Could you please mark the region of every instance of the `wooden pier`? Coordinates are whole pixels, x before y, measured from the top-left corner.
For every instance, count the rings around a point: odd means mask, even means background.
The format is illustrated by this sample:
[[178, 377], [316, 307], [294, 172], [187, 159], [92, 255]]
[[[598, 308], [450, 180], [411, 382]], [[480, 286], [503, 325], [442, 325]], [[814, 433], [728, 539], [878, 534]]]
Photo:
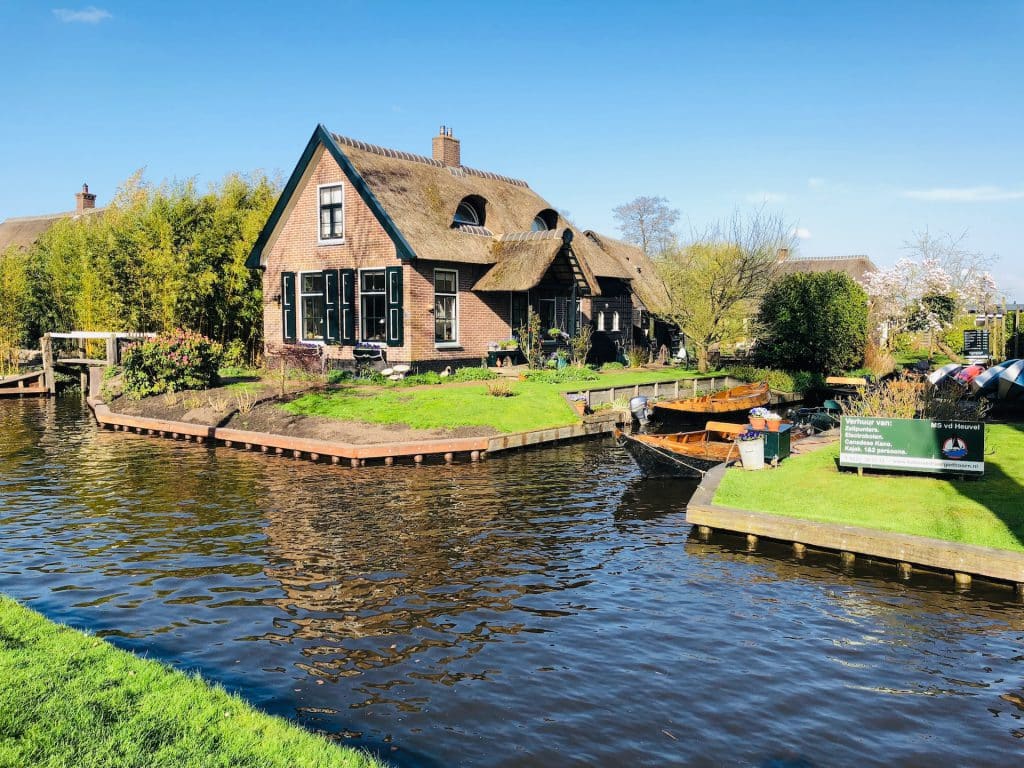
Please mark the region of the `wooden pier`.
[[[56, 382], [54, 373], [57, 368], [76, 369], [80, 371], [83, 391], [89, 386], [88, 375], [89, 368], [100, 368], [120, 364], [123, 345], [154, 337], [155, 333], [133, 332], [106, 332], [73, 331], [64, 333], [56, 332], [46, 333], [40, 340], [43, 361], [42, 380], [46, 394], [56, 394]], [[104, 341], [104, 356], [100, 358], [86, 358], [87, 343], [91, 341]], [[71, 346], [67, 342], [74, 342], [73, 347], [77, 356], [70, 355], [60, 356], [61, 348]]]
[[43, 371], [34, 371], [0, 378], [0, 397], [46, 396], [49, 392], [45, 384]]

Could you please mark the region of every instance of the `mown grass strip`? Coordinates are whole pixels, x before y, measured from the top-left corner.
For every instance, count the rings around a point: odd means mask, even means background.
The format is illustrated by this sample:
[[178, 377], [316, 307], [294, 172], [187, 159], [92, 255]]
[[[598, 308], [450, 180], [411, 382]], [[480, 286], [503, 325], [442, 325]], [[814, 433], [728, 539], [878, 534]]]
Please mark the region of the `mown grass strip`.
[[117, 649], [102, 640], [52, 622], [6, 597], [0, 599], [0, 766], [113, 768], [370, 768], [383, 765], [362, 752], [337, 746], [286, 721], [257, 711], [244, 701], [202, 681]]
[[947, 541], [1024, 552], [1024, 426], [992, 425], [986, 427], [986, 472], [984, 478], [960, 480], [948, 477], [871, 473], [840, 472], [837, 466], [838, 446], [785, 460], [777, 469], [759, 472], [728, 471], [714, 496], [714, 503], [738, 509], [923, 536]]
[[346, 421], [358, 421], [382, 424], [404, 424], [413, 429], [456, 428], [474, 426], [491, 427], [502, 432], [527, 431], [569, 425], [577, 422], [578, 418], [557, 388], [551, 385], [517, 381], [512, 383], [513, 397], [497, 397], [488, 395], [486, 384], [447, 385], [402, 389], [347, 387], [329, 392], [307, 394], [281, 407], [296, 415], [319, 416]]

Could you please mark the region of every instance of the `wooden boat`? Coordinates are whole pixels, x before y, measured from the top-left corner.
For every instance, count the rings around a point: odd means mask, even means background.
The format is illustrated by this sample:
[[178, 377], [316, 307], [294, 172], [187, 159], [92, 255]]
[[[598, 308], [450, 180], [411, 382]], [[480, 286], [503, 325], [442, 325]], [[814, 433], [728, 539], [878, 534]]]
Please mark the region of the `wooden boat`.
[[616, 429], [614, 434], [617, 441], [634, 459], [646, 477], [682, 477], [699, 478], [716, 465], [739, 458], [739, 452], [735, 437], [746, 429], [746, 425], [712, 422], [707, 422], [705, 430], [659, 435], [628, 435]]
[[868, 379], [860, 377], [827, 376], [824, 382], [834, 396], [858, 397], [862, 396], [869, 383]]
[[770, 388], [766, 382], [760, 382], [738, 386], [713, 394], [685, 399], [658, 402], [653, 405], [656, 411], [661, 410], [663, 416], [667, 413], [699, 414], [704, 413], [726, 413], [743, 411], [768, 404], [771, 398]]

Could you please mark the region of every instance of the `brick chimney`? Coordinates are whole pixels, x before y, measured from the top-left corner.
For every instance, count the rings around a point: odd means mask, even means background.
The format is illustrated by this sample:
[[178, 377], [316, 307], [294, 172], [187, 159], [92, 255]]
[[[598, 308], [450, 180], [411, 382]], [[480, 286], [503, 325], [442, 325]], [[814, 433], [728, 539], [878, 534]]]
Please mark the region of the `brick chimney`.
[[442, 163], [443, 165], [451, 167], [457, 167], [461, 166], [460, 150], [460, 141], [452, 136], [451, 128], [441, 125], [439, 134], [433, 138], [432, 145], [432, 151], [433, 159]]
[[75, 194], [76, 204], [76, 212], [81, 212], [87, 209], [91, 209], [95, 208], [96, 195], [89, 192], [88, 184], [82, 184], [82, 191]]

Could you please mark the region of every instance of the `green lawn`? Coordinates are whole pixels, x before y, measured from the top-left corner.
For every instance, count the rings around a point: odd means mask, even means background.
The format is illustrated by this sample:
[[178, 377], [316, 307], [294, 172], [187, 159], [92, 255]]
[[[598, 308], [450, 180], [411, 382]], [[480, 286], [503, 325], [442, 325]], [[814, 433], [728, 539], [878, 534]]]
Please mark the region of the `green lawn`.
[[487, 426], [503, 432], [527, 431], [567, 425], [578, 422], [576, 414], [555, 385], [515, 381], [510, 383], [514, 397], [495, 397], [488, 394], [485, 383], [438, 385], [410, 388], [354, 387], [348, 386], [331, 392], [306, 394], [281, 407], [295, 414], [383, 424], [405, 424], [414, 429], [453, 428], [464, 426]]
[[855, 472], [837, 470], [838, 446], [785, 460], [777, 469], [759, 472], [727, 471], [713, 501], [719, 505], [824, 522], [846, 524], [929, 537], [943, 540], [1024, 552], [1024, 426], [990, 425], [986, 429], [986, 475], [980, 480], [959, 480], [925, 476], [869, 473], [859, 477]]
[[361, 767], [381, 766], [361, 752], [341, 747], [278, 718], [260, 713], [237, 697], [152, 661], [143, 660], [94, 637], [54, 623], [0, 595], [0, 766], [26, 766], [59, 768], [237, 768]]

